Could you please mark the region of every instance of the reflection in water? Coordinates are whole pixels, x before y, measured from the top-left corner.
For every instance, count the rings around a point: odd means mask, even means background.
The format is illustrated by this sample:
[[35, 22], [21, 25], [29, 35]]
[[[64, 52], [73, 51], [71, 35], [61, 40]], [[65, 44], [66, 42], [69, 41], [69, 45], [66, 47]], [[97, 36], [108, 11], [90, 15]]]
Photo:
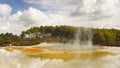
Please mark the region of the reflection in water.
[[14, 52], [9, 52], [4, 49], [0, 49], [0, 68], [120, 68], [120, 63], [119, 65], [120, 61], [120, 55], [111, 56], [107, 56], [95, 59], [96, 60], [88, 60], [90, 59], [84, 60], [72, 60], [64, 62], [65, 61], [58, 59], [60, 60], [55, 59], [51, 60], [48, 59], [42, 60], [39, 58], [32, 58], [27, 56], [21, 52], [17, 50], [12, 51]]

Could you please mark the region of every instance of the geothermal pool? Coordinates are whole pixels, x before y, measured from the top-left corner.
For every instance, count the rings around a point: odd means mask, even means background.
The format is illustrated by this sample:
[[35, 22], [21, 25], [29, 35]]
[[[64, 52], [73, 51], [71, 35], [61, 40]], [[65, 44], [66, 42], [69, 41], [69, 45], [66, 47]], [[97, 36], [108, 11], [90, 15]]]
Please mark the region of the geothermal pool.
[[71, 51], [70, 49], [70, 51], [66, 51], [58, 50], [58, 51], [51, 48], [49, 50], [49, 45], [48, 48], [34, 47], [10, 47], [0, 48], [0, 68], [120, 68], [120, 48], [116, 47], [104, 47], [91, 50], [79, 50], [81, 51], [75, 50]]

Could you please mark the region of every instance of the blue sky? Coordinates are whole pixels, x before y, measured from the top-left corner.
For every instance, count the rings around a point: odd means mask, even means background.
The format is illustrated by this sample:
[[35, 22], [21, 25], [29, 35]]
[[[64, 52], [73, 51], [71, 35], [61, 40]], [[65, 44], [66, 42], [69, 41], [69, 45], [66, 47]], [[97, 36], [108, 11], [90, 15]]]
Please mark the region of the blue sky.
[[44, 8], [41, 6], [37, 4], [33, 4], [27, 3], [22, 0], [0, 0], [0, 4], [7, 4], [12, 7], [12, 14], [13, 14], [20, 10], [21, 11], [23, 11], [30, 8], [31, 7], [33, 7], [39, 9], [43, 11], [48, 11], [49, 9]]
[[26, 3], [21, 0], [0, 0], [0, 3], [3, 4], [7, 4], [11, 6], [13, 10], [12, 9], [12, 13], [15, 13], [19, 10], [24, 10], [29, 8], [30, 4]]
[[9, 32], [16, 34], [20, 34], [21, 32], [22, 31], [35, 26], [48, 25], [64, 25], [79, 26], [101, 28], [113, 28], [120, 29], [120, 9], [120, 1], [118, 0], [63, 0], [65, 1], [61, 0], [0, 0], [0, 33], [4, 33]]

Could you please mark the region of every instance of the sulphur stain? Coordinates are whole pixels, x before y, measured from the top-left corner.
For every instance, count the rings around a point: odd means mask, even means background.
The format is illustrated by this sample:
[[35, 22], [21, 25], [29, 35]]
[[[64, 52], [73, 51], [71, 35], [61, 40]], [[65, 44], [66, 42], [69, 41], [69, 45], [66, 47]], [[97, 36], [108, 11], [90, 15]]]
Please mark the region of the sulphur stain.
[[35, 58], [39, 58], [43, 60], [46, 59], [52, 59], [50, 60], [57, 59], [61, 59], [65, 61], [76, 60], [95, 60], [95, 59], [107, 56], [114, 56], [118, 54], [114, 53], [102, 50], [98, 50], [84, 51], [56, 51], [40, 48], [33, 48], [35, 47], [29, 48], [19, 48], [21, 47], [17, 48], [19, 47], [15, 47], [13, 48], [4, 48], [8, 51], [11, 52], [15, 50], [18, 50], [30, 57]]

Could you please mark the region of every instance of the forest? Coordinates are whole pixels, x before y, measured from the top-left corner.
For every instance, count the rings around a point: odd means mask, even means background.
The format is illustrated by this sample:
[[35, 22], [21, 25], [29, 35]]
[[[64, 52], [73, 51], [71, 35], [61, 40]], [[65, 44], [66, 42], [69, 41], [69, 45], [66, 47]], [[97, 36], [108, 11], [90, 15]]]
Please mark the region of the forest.
[[[43, 42], [51, 43], [55, 42], [60, 43], [68, 43], [74, 40], [77, 32], [79, 28], [80, 29], [84, 29], [84, 27], [80, 27], [66, 26], [41, 26], [39, 27], [33, 27], [25, 31], [22, 31], [20, 35], [15, 35], [11, 33], [1, 33], [0, 36], [0, 46], [2, 47], [11, 45], [16, 46], [28, 46], [35, 45], [39, 44]], [[92, 34], [92, 41], [94, 45], [107, 46], [120, 46], [120, 30], [116, 29], [108, 29], [102, 28], [104, 29], [92, 28], [88, 28], [91, 30]], [[82, 40], [84, 40], [83, 38]]]

